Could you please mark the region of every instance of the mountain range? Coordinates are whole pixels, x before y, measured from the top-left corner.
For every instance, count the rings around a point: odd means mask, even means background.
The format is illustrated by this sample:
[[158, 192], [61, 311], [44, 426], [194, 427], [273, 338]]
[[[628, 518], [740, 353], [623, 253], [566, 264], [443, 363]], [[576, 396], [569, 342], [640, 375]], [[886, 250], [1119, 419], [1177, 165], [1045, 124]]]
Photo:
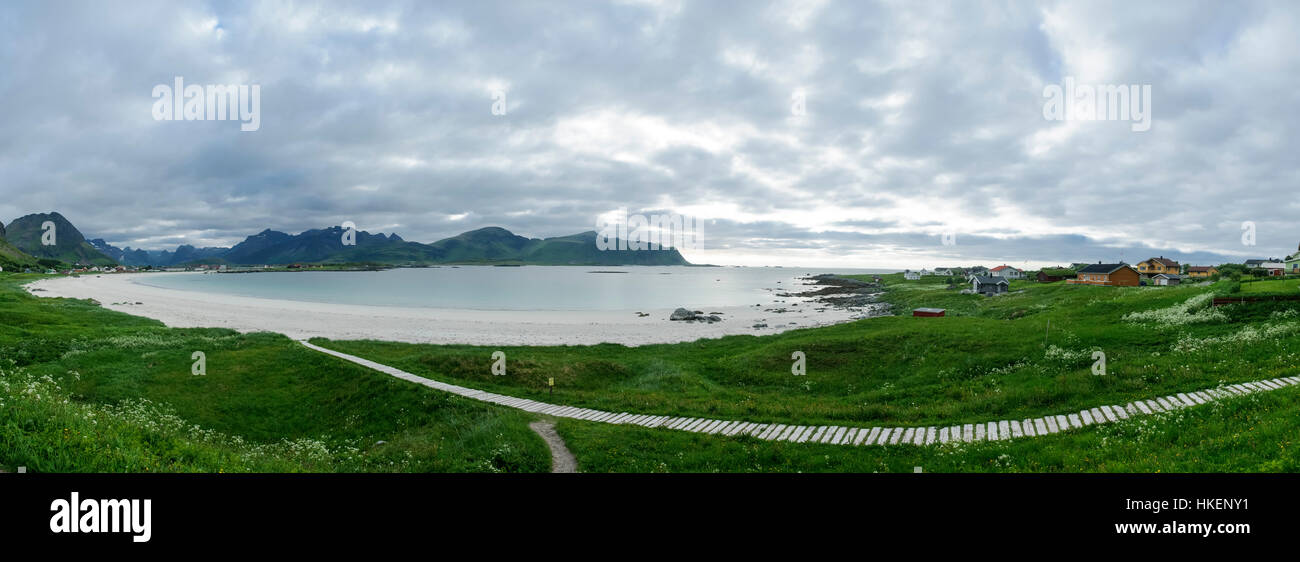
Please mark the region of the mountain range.
[[[653, 251], [598, 250], [595, 231], [542, 239], [522, 237], [500, 227], [485, 227], [428, 244], [406, 241], [396, 234], [355, 232], [355, 244], [344, 245], [344, 229], [340, 226], [310, 230], [294, 235], [268, 229], [247, 238], [232, 248], [179, 246], [174, 251], [119, 248], [99, 239], [88, 240], [68, 221], [58, 213], [30, 214], [9, 224], [7, 235], [0, 226], [0, 243], [7, 239], [10, 244], [0, 245], [0, 258], [4, 258], [4, 247], [11, 247], [18, 254], [25, 252], [32, 258], [48, 258], [70, 263], [101, 265], [119, 263], [125, 265], [162, 267], [197, 264], [280, 265], [296, 263], [376, 263], [396, 265], [444, 264], [448, 263], [516, 265], [690, 265], [675, 248]], [[54, 222], [57, 235], [55, 246], [41, 246], [41, 225], [46, 221]]]
[[195, 248], [191, 245], [180, 245], [175, 251], [134, 249], [129, 247], [123, 248], [118, 248], [109, 244], [102, 239], [97, 238], [87, 241], [98, 251], [118, 263], [125, 265], [162, 267], [200, 261], [208, 258], [215, 257], [227, 252], [230, 248], [216, 247]]

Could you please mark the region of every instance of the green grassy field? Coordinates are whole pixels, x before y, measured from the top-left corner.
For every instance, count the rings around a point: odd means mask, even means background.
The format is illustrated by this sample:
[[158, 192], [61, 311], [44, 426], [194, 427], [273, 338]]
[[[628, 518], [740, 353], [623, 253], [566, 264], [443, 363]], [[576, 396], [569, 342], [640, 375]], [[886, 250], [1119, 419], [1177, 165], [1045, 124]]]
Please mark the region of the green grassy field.
[[[0, 399], [0, 465], [52, 472], [241, 471], [547, 471], [550, 465], [549, 450], [529, 428], [524, 413], [436, 392], [322, 355], [275, 333], [240, 334], [225, 329], [169, 329], [157, 322], [106, 310], [86, 301], [67, 299], [35, 299], [18, 288], [22, 281], [36, 277], [0, 274]], [[192, 352], [206, 353], [206, 376], [191, 375]]]
[[[555, 373], [559, 389], [554, 402], [611, 410], [807, 424], [938, 424], [1029, 417], [1234, 382], [1295, 374], [1300, 331], [1295, 303], [1263, 303], [1210, 309], [1208, 299], [1231, 286], [1112, 288], [1014, 281], [1009, 295], [991, 298], [963, 294], [939, 277], [909, 282], [897, 275], [884, 277], [898, 316], [762, 337], [740, 336], [675, 345], [626, 348], [620, 346], [504, 348], [510, 361], [506, 376], [490, 375], [490, 347], [426, 346], [373, 342], [317, 342], [434, 378], [544, 400], [545, 377]], [[771, 442], [562, 420], [558, 427], [584, 468], [591, 471], [912, 471], [916, 465], [930, 471], [1295, 471], [1300, 465], [1295, 448], [1298, 391], [1290, 389], [1271, 395], [1229, 400], [1213, 406], [1034, 439], [937, 447], [848, 447]], [[808, 354], [808, 374], [799, 378], [789, 373], [789, 356], [796, 349]], [[900, 316], [919, 306], [947, 308], [945, 319]], [[1092, 350], [1106, 352], [1107, 375], [1092, 375]]]
[[[369, 341], [319, 341], [315, 343], [397, 367], [427, 377], [513, 395], [547, 400], [547, 378], [556, 378], [555, 402], [606, 410], [789, 423], [851, 425], [883, 424], [920, 425], [1026, 418], [1231, 383], [1296, 373], [1294, 349], [1300, 340], [1300, 323], [1271, 317], [1278, 307], [1238, 306], [1209, 309], [1208, 298], [1215, 287], [1117, 288], [1015, 282], [1009, 295], [991, 298], [961, 294], [942, 283], [908, 282], [891, 278], [889, 297], [901, 315], [920, 305], [947, 308], [948, 318], [887, 317], [766, 336], [735, 336], [682, 344], [645, 346], [501, 347], [507, 357], [507, 375], [495, 377], [490, 371], [492, 347], [419, 345]], [[791, 375], [791, 355], [800, 350], [807, 356], [807, 376]], [[1092, 375], [1094, 350], [1106, 353], [1106, 376]], [[1132, 312], [1146, 312], [1141, 318], [1123, 319]], [[1196, 310], [1183, 310], [1195, 298]]]
[[1300, 279], [1291, 278], [1289, 279], [1276, 279], [1257, 281], [1243, 281], [1241, 284], [1240, 294], [1244, 296], [1263, 294], [1300, 294]]
[[857, 447], [803, 443], [769, 442], [750, 437], [728, 437], [563, 420], [556, 426], [584, 470], [594, 472], [879, 472], [912, 473], [917, 466], [926, 472], [1300, 472], [1300, 433], [1295, 429], [1300, 415], [1300, 389], [1292, 387], [1279, 391], [1235, 399], [1198, 408], [1027, 439], [928, 446], [905, 445]]
[[[1300, 333], [1300, 303], [1266, 302], [1210, 308], [1207, 300], [1230, 287], [1113, 288], [1015, 282], [1009, 295], [990, 298], [963, 294], [939, 277], [912, 282], [884, 275], [897, 316], [763, 336], [737, 336], [672, 345], [517, 347], [435, 346], [366, 341], [314, 340], [319, 344], [431, 378], [516, 396], [600, 409], [813, 425], [932, 425], [1033, 417], [1237, 382], [1295, 374]], [[527, 430], [528, 414], [440, 393], [318, 354], [276, 334], [241, 334], [219, 329], [170, 329], [84, 301], [30, 298], [18, 285], [33, 276], [0, 275], [0, 367], [0, 465], [54, 471], [542, 471], [550, 465], [543, 442]], [[560, 419], [558, 428], [585, 471], [910, 471], [917, 465], [928, 471], [1295, 471], [1298, 393], [1289, 389], [1173, 413], [1031, 439], [934, 447], [852, 447], [781, 443]], [[904, 314], [918, 306], [947, 308], [946, 318], [913, 318]], [[207, 353], [207, 376], [190, 375], [191, 352]], [[491, 375], [492, 351], [507, 352], [507, 375]], [[807, 376], [791, 375], [791, 353], [806, 353]], [[1094, 350], [1106, 353], [1106, 375], [1092, 375]], [[557, 381], [554, 398], [546, 393], [547, 378]]]

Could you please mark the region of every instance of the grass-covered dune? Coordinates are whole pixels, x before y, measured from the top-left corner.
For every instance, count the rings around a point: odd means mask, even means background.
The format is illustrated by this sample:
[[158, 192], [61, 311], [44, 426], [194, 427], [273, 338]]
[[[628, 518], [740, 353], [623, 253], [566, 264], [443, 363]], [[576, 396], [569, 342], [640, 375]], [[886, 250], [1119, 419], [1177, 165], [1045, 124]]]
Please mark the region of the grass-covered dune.
[[[154, 321], [102, 309], [92, 302], [69, 299], [38, 299], [25, 293], [19, 284], [36, 276], [0, 274], [0, 453], [0, 465], [48, 472], [270, 471], [547, 471], [551, 460], [543, 442], [526, 427], [529, 420], [523, 413], [437, 392], [319, 354], [275, 333], [240, 334], [224, 329], [170, 329]], [[205, 353], [206, 375], [190, 373], [195, 350]]]

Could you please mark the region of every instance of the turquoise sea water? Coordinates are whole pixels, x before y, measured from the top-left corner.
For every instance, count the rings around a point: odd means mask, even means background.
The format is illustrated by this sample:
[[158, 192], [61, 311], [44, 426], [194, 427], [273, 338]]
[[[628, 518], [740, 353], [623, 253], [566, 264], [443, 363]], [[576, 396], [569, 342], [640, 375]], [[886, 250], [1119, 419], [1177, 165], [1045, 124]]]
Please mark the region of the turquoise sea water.
[[343, 304], [495, 310], [638, 310], [681, 306], [695, 308], [771, 304], [776, 293], [801, 286], [798, 277], [820, 273], [882, 273], [886, 270], [707, 267], [526, 266], [522, 267], [446, 266], [436, 268], [402, 269], [359, 272], [334, 272], [322, 271], [228, 274], [148, 274], [136, 278], [137, 283], [165, 288], [254, 297]]

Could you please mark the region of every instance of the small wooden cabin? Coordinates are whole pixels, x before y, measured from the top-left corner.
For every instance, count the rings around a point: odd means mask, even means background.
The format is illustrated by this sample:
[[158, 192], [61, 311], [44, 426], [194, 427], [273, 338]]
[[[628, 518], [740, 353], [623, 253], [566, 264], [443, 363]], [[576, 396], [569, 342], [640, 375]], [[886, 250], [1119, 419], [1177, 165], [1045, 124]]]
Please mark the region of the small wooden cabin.
[[1078, 269], [1076, 278], [1069, 283], [1108, 286], [1122, 286], [1137, 287], [1140, 283], [1140, 275], [1134, 268], [1124, 263], [1112, 264], [1097, 263]]

